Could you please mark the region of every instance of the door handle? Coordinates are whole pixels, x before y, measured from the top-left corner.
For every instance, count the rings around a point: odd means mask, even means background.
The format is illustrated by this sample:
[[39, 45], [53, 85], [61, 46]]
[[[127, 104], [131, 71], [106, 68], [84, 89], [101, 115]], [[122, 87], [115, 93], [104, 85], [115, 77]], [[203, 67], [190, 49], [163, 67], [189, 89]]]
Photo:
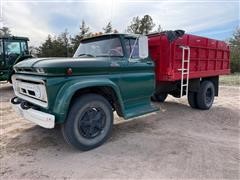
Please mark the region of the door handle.
[[146, 64], [152, 65], [154, 63], [150, 61], [149, 61], [145, 63], [148, 63]]

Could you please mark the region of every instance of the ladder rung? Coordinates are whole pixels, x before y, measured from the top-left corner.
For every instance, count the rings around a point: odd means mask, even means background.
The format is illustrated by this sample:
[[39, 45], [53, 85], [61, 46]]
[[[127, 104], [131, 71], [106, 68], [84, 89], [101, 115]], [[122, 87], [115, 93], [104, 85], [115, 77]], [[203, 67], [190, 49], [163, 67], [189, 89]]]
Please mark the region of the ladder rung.
[[182, 69], [177, 69], [180, 71], [187, 71], [189, 69], [184, 69], [186, 68]]
[[184, 84], [181, 86], [187, 86], [189, 84]]
[[188, 72], [184, 72], [181, 74], [185, 75], [190, 74]]
[[186, 46], [180, 46], [180, 48], [188, 50], [190, 50], [190, 48]]
[[189, 73], [189, 71], [188, 70], [184, 70], [182, 71], [181, 69], [182, 73]]
[[183, 62], [187, 62], [186, 63], [191, 61], [187, 60], [183, 60]]

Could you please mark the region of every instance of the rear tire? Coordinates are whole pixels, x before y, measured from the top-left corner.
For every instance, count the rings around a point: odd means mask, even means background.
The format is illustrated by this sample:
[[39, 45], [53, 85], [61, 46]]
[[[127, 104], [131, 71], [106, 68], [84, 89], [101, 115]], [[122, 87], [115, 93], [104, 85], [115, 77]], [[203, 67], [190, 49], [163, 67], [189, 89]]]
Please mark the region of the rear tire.
[[111, 132], [113, 123], [113, 115], [112, 108], [109, 102], [103, 97], [99, 95], [95, 94], [87, 94], [82, 96], [81, 96], [74, 101], [70, 109], [66, 122], [62, 126], [62, 131], [64, 138], [66, 142], [78, 149], [84, 151], [86, 151], [97, 147], [104, 143], [108, 138]]
[[192, 91], [188, 92], [188, 101], [189, 105], [193, 108], [198, 108], [197, 101], [197, 92], [190, 92]]
[[161, 103], [165, 101], [168, 95], [167, 93], [160, 93], [158, 94], [154, 94], [153, 99], [158, 102], [162, 102]]
[[199, 92], [197, 94], [197, 105], [199, 109], [206, 110], [210, 109], [213, 103], [215, 95], [215, 89], [213, 83], [210, 81], [203, 81], [200, 86]]

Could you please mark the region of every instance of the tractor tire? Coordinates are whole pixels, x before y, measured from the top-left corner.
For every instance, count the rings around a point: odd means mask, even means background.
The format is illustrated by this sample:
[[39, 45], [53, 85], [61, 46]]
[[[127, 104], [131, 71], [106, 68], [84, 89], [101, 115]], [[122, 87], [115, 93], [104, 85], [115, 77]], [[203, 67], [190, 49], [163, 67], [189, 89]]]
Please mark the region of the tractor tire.
[[113, 113], [112, 108], [109, 102], [103, 97], [97, 94], [85, 94], [76, 99], [73, 103], [70, 109], [65, 123], [61, 127], [62, 133], [64, 138], [66, 142], [78, 149], [84, 151], [90, 150], [99, 146], [103, 144], [107, 140], [111, 133], [113, 122]]

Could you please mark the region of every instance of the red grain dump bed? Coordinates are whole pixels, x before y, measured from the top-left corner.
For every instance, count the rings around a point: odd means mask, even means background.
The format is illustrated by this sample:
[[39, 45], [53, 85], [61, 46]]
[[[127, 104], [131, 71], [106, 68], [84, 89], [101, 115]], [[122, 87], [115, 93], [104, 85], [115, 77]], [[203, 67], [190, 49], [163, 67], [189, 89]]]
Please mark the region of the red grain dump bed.
[[[229, 46], [225, 42], [207, 38], [194, 35], [186, 34], [176, 40], [172, 42], [169, 42], [165, 34], [154, 34], [148, 36], [149, 42], [149, 51], [152, 58], [155, 62], [155, 66], [156, 78], [157, 81], [175, 81], [181, 79], [181, 67], [187, 68], [187, 62], [182, 66], [182, 60], [183, 50], [182, 46], [189, 47], [190, 49], [189, 75], [189, 79], [204, 77], [208, 77], [221, 75], [230, 73], [230, 55]], [[189, 52], [186, 48], [184, 59], [188, 59], [187, 57]], [[183, 76], [186, 78], [186, 75]]]

